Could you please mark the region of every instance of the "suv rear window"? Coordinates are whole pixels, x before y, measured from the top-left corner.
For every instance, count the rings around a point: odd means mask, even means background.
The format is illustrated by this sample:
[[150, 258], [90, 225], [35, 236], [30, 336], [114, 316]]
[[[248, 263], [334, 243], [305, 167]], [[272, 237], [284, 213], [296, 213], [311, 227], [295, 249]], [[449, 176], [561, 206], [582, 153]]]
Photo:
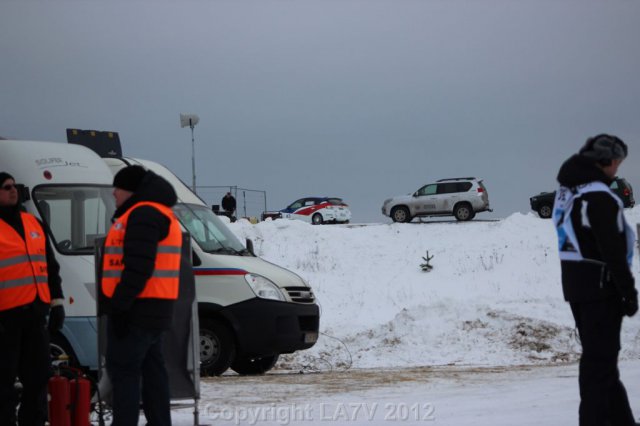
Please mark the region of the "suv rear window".
[[466, 192], [470, 190], [472, 186], [472, 183], [470, 182], [459, 182], [458, 184], [457, 182], [458, 191], [456, 192]]

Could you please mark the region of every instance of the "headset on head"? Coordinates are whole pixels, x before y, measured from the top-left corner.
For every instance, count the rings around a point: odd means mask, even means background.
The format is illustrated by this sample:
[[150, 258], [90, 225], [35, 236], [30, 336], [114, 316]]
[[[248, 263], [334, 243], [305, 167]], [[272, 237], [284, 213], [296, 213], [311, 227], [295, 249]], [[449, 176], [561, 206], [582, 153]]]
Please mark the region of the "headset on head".
[[589, 138], [579, 152], [580, 155], [596, 160], [601, 166], [610, 166], [613, 159], [622, 159], [626, 158], [628, 151], [627, 145], [620, 139], [618, 137], [606, 134], [601, 134], [596, 136]]

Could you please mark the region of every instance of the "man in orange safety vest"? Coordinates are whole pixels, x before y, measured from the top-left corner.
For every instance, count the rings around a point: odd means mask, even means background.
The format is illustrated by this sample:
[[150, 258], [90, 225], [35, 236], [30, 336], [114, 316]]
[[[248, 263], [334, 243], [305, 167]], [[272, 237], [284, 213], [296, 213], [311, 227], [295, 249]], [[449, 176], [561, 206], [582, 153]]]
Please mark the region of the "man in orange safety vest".
[[107, 315], [107, 336], [106, 367], [113, 386], [113, 426], [134, 426], [138, 424], [141, 397], [143, 410], [148, 424], [156, 426], [171, 426], [169, 384], [162, 351], [163, 332], [170, 327], [174, 303], [178, 296], [180, 260], [182, 237], [180, 226], [171, 208], [177, 201], [176, 193], [170, 183], [160, 176], [135, 164], [120, 170], [114, 177], [114, 193], [116, 208], [112, 225], [106, 237], [102, 265], [101, 289], [102, 297], [101, 308]]
[[[50, 333], [55, 333], [62, 329], [65, 316], [59, 267], [47, 235], [41, 222], [32, 215], [23, 211], [14, 178], [6, 172], [0, 172], [0, 425], [32, 425], [43, 426], [47, 418], [47, 382], [50, 375], [51, 363], [49, 345]], [[23, 385], [20, 399], [15, 387], [16, 378]]]

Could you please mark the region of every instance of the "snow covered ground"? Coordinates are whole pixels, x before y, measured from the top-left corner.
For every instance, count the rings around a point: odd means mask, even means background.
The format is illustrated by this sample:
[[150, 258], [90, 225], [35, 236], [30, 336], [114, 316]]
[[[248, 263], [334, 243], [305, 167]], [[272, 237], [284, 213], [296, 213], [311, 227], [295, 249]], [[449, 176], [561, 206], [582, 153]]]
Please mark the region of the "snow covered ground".
[[[467, 223], [445, 220], [426, 220], [421, 223], [314, 226], [295, 220], [268, 221], [253, 225], [243, 220], [229, 225], [240, 239], [252, 238], [258, 256], [292, 270], [309, 281], [321, 307], [321, 338], [312, 349], [281, 357], [276, 369], [264, 377], [250, 378], [228, 375], [202, 381], [201, 422], [212, 424], [415, 424], [430, 423], [444, 425], [556, 425], [577, 424], [577, 361], [580, 349], [569, 308], [562, 298], [555, 235], [551, 221], [517, 213], [498, 221], [484, 221], [480, 218]], [[623, 322], [622, 376], [633, 402], [640, 396], [640, 315]], [[187, 410], [174, 411], [174, 425], [191, 424], [192, 416]], [[640, 222], [640, 207], [625, 212], [633, 227]], [[433, 269], [427, 273], [421, 268], [428, 251]], [[632, 404], [640, 416], [640, 403]], [[637, 260], [633, 269], [637, 276]]]
[[[271, 373], [261, 378], [230, 376], [204, 380], [203, 385], [203, 400], [200, 406], [200, 423], [216, 425], [387, 425], [496, 426], [558, 426], [577, 425], [578, 389], [577, 365], [572, 364], [552, 367], [510, 367], [505, 369], [461, 370], [456, 368], [384, 370], [374, 373], [369, 370], [354, 370], [317, 375], [278, 375]], [[640, 362], [622, 362], [621, 370], [636, 416], [640, 411], [637, 397], [640, 393]], [[193, 425], [193, 417], [188, 410], [173, 412], [174, 425]]]

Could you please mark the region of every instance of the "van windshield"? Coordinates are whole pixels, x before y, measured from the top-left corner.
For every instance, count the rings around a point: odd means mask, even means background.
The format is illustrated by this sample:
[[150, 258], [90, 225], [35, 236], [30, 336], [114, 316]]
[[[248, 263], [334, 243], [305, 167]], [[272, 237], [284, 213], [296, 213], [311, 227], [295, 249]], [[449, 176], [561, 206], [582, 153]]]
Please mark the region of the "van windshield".
[[244, 255], [247, 251], [243, 245], [231, 231], [211, 210], [204, 206], [193, 204], [181, 204], [176, 205], [173, 209], [180, 223], [189, 231], [191, 235], [203, 251], [210, 253]]
[[33, 199], [41, 217], [51, 231], [53, 243], [59, 253], [66, 254], [93, 254], [95, 239], [106, 235], [111, 225], [111, 219], [115, 210], [114, 198], [112, 194], [113, 188], [109, 186], [87, 185], [42, 185], [36, 187], [33, 192]]

